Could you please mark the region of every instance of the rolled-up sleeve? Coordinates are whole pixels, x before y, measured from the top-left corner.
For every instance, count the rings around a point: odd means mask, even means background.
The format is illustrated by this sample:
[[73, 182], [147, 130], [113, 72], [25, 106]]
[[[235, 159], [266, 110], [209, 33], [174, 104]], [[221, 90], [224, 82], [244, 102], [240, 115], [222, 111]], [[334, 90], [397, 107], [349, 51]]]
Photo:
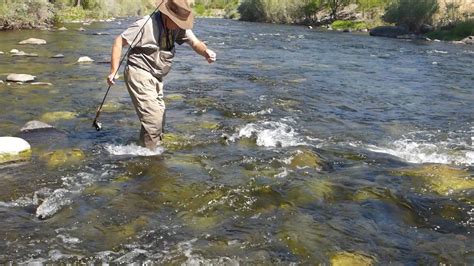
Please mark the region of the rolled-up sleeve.
[[177, 42], [180, 46], [181, 45], [184, 43], [192, 44], [196, 38], [192, 30], [187, 30], [181, 29], [180, 31], [179, 29], [176, 39], [176, 44]]
[[[130, 26], [123, 32], [122, 31], [121, 37], [126, 40], [129, 45], [133, 47], [137, 45], [140, 41], [143, 34], [143, 31], [140, 32], [140, 30], [146, 21], [147, 21], [148, 17], [143, 17], [145, 18], [140, 19], [135, 22]], [[137, 36], [140, 34], [142, 36]]]

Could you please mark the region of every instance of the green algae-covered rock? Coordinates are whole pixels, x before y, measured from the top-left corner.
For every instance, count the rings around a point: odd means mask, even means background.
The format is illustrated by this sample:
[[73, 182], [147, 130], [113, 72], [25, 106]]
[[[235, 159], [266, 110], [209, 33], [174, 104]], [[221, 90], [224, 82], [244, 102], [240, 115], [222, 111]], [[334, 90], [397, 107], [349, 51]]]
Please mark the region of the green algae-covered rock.
[[196, 132], [196, 130], [215, 130], [219, 128], [219, 123], [208, 121], [197, 121], [197, 122], [186, 124], [182, 124], [175, 126], [179, 129], [183, 131], [185, 131], [192, 134]]
[[54, 122], [61, 120], [69, 120], [73, 119], [77, 117], [77, 113], [73, 112], [65, 111], [60, 111], [56, 112], [49, 112], [45, 113], [41, 116], [39, 120], [49, 123]]
[[333, 255], [330, 260], [330, 264], [333, 266], [365, 266], [374, 265], [375, 263], [373, 258], [360, 254], [356, 253], [344, 252], [340, 252]]
[[0, 163], [4, 163], [14, 161], [25, 160], [31, 157], [31, 148], [30, 144], [26, 141], [20, 138], [14, 137], [0, 137]]
[[442, 195], [447, 195], [452, 193], [470, 189], [474, 189], [474, 179], [470, 177], [470, 173], [466, 170], [453, 167], [447, 165], [433, 164], [429, 164], [427, 165], [423, 165], [419, 167], [403, 169], [394, 171], [395, 174], [403, 176], [412, 177], [415, 184], [418, 184], [427, 189]]
[[42, 155], [41, 158], [45, 161], [46, 161], [47, 166], [51, 168], [54, 168], [67, 165], [71, 165], [81, 163], [85, 158], [85, 154], [79, 149], [65, 149], [63, 150], [58, 150]]
[[327, 180], [317, 178], [313, 178], [310, 180], [306, 181], [301, 184], [294, 185], [292, 188], [290, 188], [286, 196], [287, 201], [291, 202], [298, 206], [327, 200], [332, 198], [334, 193], [333, 190], [333, 184]]
[[184, 99], [184, 95], [183, 94], [179, 94], [175, 93], [177, 94], [169, 94], [165, 96], [165, 99], [164, 97], [166, 103], [172, 102], [181, 101]]
[[187, 137], [186, 136], [173, 133], [166, 133], [162, 141], [162, 146], [169, 150], [177, 150], [189, 148], [191, 145], [191, 138]]
[[312, 216], [296, 212], [290, 215], [292, 216], [286, 220], [277, 231], [277, 239], [286, 245], [291, 253], [305, 260], [314, 261], [320, 261], [319, 248], [324, 241], [324, 234], [322, 234], [321, 229], [318, 224], [314, 220]]
[[116, 112], [122, 109], [124, 105], [116, 102], [106, 102], [102, 107], [101, 111], [106, 112]]
[[203, 108], [216, 107], [218, 104], [218, 100], [213, 98], [207, 97], [204, 97], [200, 98], [194, 98], [186, 100], [186, 103], [193, 105], [197, 107]]
[[293, 156], [290, 163], [290, 167], [294, 169], [305, 168], [322, 169], [322, 167], [324, 163], [322, 159], [317, 154], [310, 150], [306, 149], [302, 150], [298, 150]]

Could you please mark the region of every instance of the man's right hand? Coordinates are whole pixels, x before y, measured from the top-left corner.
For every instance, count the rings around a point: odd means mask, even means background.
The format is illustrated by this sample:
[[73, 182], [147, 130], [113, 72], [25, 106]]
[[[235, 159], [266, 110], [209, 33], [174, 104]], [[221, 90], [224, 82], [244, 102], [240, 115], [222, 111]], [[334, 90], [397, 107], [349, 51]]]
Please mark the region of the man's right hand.
[[115, 84], [115, 80], [114, 75], [116, 73], [111, 73], [107, 78], [107, 82], [109, 86], [111, 86]]

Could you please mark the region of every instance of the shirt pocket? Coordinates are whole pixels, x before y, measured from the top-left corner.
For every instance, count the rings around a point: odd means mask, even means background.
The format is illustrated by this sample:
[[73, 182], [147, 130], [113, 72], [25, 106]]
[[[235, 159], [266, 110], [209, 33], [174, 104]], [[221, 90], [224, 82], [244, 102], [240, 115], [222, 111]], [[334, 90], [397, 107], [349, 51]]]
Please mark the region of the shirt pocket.
[[172, 64], [174, 56], [174, 51], [160, 51], [159, 54], [159, 68], [160, 66], [162, 76], [165, 76], [171, 69]]

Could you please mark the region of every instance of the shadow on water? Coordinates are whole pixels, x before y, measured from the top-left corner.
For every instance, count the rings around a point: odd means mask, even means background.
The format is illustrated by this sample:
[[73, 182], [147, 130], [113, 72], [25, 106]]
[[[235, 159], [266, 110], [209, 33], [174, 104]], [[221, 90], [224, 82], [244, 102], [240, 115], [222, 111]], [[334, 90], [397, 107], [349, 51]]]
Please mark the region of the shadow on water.
[[[179, 48], [174, 68], [165, 82], [167, 113], [166, 136], [161, 149], [151, 153], [135, 145], [139, 125], [122, 79], [112, 89], [101, 117], [105, 129], [97, 133], [91, 126], [95, 110], [105, 92], [104, 78], [107, 74], [111, 41], [133, 20], [127, 19], [107, 23], [94, 23], [79, 33], [80, 24], [67, 25], [69, 31], [38, 31], [2, 32], [0, 77], [3, 81], [8, 73], [28, 73], [51, 85], [0, 83], [0, 134], [21, 136], [32, 144], [32, 154], [28, 160], [0, 165], [0, 262], [44, 262], [53, 263], [96, 262], [126, 263], [152, 261], [167, 264], [266, 264], [313, 263], [334, 264], [460, 264], [473, 262], [473, 160], [472, 135], [474, 131], [472, 102], [473, 48], [448, 44], [372, 38], [365, 35], [309, 30], [303, 27], [261, 24], [215, 19], [197, 19], [196, 34], [218, 53], [218, 63], [209, 66], [189, 49]], [[30, 120], [40, 120], [55, 126], [54, 130], [19, 133], [22, 126]], [[19, 46], [18, 42], [29, 37], [43, 38], [49, 42], [44, 46]], [[36, 57], [12, 57], [8, 52], [14, 48], [40, 55]], [[97, 61], [90, 64], [75, 64], [79, 56], [89, 56]], [[50, 58], [59, 52], [66, 56], [60, 59]]]

